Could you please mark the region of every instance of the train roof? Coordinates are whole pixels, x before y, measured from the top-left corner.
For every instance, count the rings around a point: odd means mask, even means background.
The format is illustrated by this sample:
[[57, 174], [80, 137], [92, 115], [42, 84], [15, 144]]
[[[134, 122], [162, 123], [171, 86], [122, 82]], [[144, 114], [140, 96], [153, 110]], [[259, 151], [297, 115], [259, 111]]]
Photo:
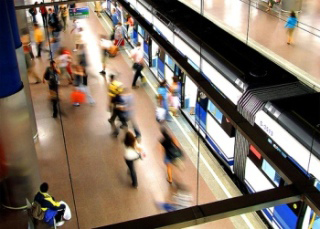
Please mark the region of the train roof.
[[267, 103], [264, 109], [267, 113], [300, 142], [302, 144], [320, 159], [320, 93], [313, 93], [287, 98], [274, 100]]

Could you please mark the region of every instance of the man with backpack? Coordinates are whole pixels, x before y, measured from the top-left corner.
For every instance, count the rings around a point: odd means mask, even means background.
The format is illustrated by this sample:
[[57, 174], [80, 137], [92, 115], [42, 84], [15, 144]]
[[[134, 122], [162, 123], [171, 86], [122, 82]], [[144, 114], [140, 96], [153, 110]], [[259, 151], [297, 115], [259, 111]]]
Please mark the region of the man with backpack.
[[66, 205], [59, 202], [54, 199], [48, 192], [49, 187], [47, 183], [42, 183], [40, 186], [40, 190], [35, 196], [33, 205], [32, 209], [32, 213], [33, 217], [39, 220], [43, 220], [47, 223], [52, 226], [54, 225], [54, 218], [56, 222], [56, 226], [61, 226], [64, 224], [63, 217], [66, 207]]
[[60, 74], [60, 70], [56, 67], [56, 65], [55, 61], [52, 60], [50, 63], [50, 67], [47, 67], [43, 77], [43, 83], [45, 83], [45, 79], [48, 83], [49, 87], [50, 98], [52, 103], [53, 109], [53, 118], [56, 118], [58, 113], [58, 106], [57, 108], [58, 102], [58, 75]]

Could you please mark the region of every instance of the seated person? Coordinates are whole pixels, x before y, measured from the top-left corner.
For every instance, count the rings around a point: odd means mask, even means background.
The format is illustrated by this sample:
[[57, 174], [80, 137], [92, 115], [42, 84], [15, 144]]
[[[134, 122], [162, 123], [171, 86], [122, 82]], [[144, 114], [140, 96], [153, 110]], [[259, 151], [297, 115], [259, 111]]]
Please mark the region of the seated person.
[[40, 204], [41, 208], [41, 210], [45, 213], [44, 217], [44, 221], [50, 225], [53, 225], [54, 219], [56, 220], [56, 226], [60, 226], [64, 224], [64, 221], [61, 219], [64, 214], [66, 206], [63, 204], [54, 200], [54, 199], [51, 195], [47, 193], [49, 187], [47, 183], [42, 183], [40, 186], [40, 190], [36, 195], [34, 199], [34, 201]]

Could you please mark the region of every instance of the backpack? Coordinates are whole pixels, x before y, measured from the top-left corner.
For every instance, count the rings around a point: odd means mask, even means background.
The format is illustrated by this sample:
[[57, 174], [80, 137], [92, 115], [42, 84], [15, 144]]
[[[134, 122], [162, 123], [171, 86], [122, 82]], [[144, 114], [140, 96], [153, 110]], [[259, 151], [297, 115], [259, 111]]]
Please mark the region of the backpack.
[[46, 70], [45, 74], [44, 75], [44, 79], [48, 81], [48, 83], [50, 86], [54, 86], [57, 85], [58, 82], [57, 81], [56, 73], [52, 71], [50, 67], [49, 66]]
[[31, 209], [32, 217], [38, 220], [43, 220], [45, 213], [41, 208], [41, 205], [37, 202], [36, 201], [32, 203]]

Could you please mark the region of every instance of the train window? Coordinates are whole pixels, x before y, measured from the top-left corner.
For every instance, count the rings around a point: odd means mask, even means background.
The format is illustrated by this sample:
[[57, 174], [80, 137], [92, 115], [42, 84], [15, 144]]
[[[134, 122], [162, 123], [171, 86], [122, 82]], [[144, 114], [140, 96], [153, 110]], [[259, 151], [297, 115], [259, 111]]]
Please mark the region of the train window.
[[208, 109], [209, 111], [218, 122], [219, 123], [221, 124], [222, 122], [223, 115], [214, 104], [210, 101], [209, 100]]
[[165, 57], [165, 62], [172, 71], [174, 71], [174, 68], [175, 64], [173, 60], [170, 56], [166, 54]]
[[280, 183], [281, 177], [279, 175], [267, 161], [263, 159], [261, 168], [264, 172], [273, 182], [275, 184], [278, 186], [280, 185]]

